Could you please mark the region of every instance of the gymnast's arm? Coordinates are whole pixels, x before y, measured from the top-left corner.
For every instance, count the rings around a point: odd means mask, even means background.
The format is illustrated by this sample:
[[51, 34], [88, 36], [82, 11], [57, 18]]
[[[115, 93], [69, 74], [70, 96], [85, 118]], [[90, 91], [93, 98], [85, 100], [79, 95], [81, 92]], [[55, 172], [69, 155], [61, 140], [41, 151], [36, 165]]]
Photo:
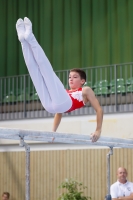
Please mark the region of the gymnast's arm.
[[128, 196], [124, 197], [114, 198], [111, 199], [114, 200], [133, 200], [133, 196]]
[[84, 87], [83, 90], [83, 96], [85, 96], [89, 102], [90, 102], [92, 106], [95, 109], [96, 113], [96, 117], [97, 115], [96, 119], [97, 123], [96, 129], [94, 133], [92, 133], [92, 142], [96, 142], [99, 138], [101, 133], [102, 126], [103, 116], [103, 112], [101, 107], [94, 93], [90, 87]]
[[[133, 200], [133, 193], [131, 193], [130, 196], [120, 197], [117, 199], [122, 200]], [[116, 200], [114, 199], [112, 198], [112, 200]]]
[[61, 121], [62, 115], [62, 113], [56, 113], [54, 117], [54, 119], [52, 131], [56, 132], [57, 129]]

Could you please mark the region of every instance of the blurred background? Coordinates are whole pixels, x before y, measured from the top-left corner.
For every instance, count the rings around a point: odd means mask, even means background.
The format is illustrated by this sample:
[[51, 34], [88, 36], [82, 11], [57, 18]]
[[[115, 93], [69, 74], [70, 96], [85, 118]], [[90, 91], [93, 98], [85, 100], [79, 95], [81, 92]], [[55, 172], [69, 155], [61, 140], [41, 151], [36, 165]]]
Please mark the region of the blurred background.
[[49, 59], [55, 71], [56, 70], [60, 70], [78, 67], [79, 68], [97, 66], [132, 62], [133, 48], [133, 39], [132, 35], [133, 29], [133, 11], [132, 13], [133, 4], [133, 0], [37, 0], [0, 0], [0, 14], [1, 12], [0, 23], [1, 30], [0, 33], [0, 57], [1, 65], [0, 76], [19, 75], [28, 73], [27, 72], [22, 54], [21, 47], [17, 37], [15, 25], [18, 18], [23, 18], [26, 16], [33, 22], [33, 31], [36, 37]]

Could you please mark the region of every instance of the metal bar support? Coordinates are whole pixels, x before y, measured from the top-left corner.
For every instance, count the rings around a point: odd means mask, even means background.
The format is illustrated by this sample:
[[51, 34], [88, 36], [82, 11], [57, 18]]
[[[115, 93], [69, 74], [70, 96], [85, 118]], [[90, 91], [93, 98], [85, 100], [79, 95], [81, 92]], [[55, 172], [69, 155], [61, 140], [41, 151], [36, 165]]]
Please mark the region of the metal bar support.
[[106, 200], [111, 200], [110, 189], [110, 155], [113, 155], [113, 147], [110, 147], [110, 150], [107, 155], [107, 191]]
[[25, 153], [26, 151], [25, 158], [25, 192], [26, 190], [25, 195], [25, 200], [30, 200], [30, 148], [27, 143], [24, 142], [24, 136], [20, 134], [19, 137], [20, 135], [20, 142], [19, 146], [21, 147], [25, 147]]

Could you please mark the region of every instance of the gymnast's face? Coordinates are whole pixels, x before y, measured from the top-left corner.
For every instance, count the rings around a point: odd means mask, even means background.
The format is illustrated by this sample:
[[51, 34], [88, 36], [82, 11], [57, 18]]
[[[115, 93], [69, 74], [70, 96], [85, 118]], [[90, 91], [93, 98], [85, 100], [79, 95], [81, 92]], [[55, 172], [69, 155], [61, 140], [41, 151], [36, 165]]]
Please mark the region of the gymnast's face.
[[81, 87], [82, 87], [82, 86], [85, 82], [85, 81], [83, 78], [82, 80], [79, 74], [79, 73], [72, 71], [71, 73], [70, 71], [69, 78], [69, 87], [73, 90], [77, 89]]

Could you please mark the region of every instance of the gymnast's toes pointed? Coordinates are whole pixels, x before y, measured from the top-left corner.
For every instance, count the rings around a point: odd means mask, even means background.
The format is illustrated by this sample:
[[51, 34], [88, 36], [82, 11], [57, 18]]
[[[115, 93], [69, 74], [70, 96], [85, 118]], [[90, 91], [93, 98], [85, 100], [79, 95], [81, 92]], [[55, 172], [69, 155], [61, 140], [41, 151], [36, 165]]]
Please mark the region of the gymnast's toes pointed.
[[22, 42], [24, 41], [24, 37], [25, 29], [24, 22], [21, 18], [17, 20], [16, 24], [16, 28], [18, 36], [19, 41]]
[[26, 29], [25, 33], [24, 38], [25, 36], [25, 40], [29, 40], [32, 34], [32, 24], [30, 20], [26, 17], [24, 19], [25, 31]]

